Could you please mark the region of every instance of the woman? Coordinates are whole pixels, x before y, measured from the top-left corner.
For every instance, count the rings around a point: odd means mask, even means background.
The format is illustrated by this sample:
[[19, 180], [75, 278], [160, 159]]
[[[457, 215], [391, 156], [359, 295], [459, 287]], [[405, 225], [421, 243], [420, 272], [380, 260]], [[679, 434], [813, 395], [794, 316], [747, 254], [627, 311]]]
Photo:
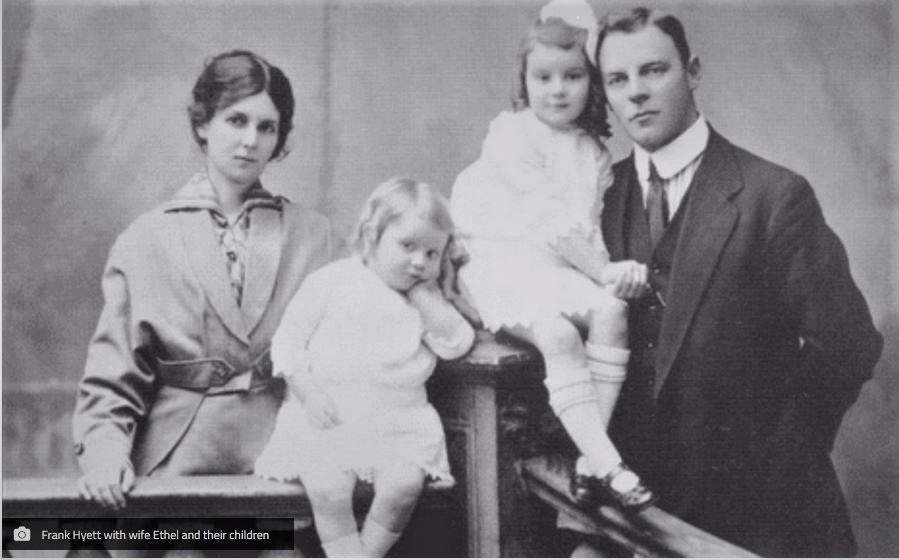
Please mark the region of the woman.
[[188, 112], [194, 136], [205, 155], [205, 167], [167, 202], [137, 219], [113, 244], [103, 278], [104, 307], [95, 334], [90, 343], [84, 377], [80, 383], [73, 423], [76, 456], [83, 475], [77, 483], [81, 496], [113, 510], [123, 508], [135, 476], [251, 473], [255, 460], [269, 436], [283, 392], [283, 384], [272, 381], [268, 347], [284, 309], [306, 275], [329, 260], [329, 225], [323, 217], [299, 208], [265, 191], [258, 180], [269, 161], [283, 156], [294, 110], [292, 87], [282, 71], [249, 51], [233, 51], [211, 58], [198, 78]]

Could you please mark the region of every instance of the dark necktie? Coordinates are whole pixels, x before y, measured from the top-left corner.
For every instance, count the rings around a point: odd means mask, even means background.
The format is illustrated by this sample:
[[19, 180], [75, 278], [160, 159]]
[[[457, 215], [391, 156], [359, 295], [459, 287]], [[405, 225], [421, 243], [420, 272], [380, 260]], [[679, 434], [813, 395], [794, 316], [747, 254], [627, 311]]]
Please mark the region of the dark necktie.
[[654, 164], [650, 159], [649, 174], [649, 188], [646, 205], [647, 204], [648, 221], [652, 246], [655, 247], [665, 230], [668, 223], [669, 213], [667, 194], [663, 186], [663, 181], [656, 169]]

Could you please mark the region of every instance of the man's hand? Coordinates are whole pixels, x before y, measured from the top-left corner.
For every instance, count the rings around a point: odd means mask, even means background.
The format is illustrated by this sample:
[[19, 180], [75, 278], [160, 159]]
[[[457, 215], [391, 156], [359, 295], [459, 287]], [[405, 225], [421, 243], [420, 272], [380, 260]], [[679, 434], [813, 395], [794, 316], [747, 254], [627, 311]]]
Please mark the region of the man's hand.
[[324, 430], [335, 427], [342, 423], [336, 405], [329, 395], [324, 391], [320, 389], [315, 389], [309, 391], [305, 396], [303, 403], [311, 424], [316, 427]]
[[117, 511], [125, 507], [126, 503], [126, 495], [132, 490], [135, 480], [133, 468], [129, 461], [122, 465], [104, 465], [87, 472], [77, 480], [76, 484], [80, 495], [86, 500], [94, 502], [107, 509]]
[[646, 265], [631, 260], [607, 263], [600, 273], [600, 283], [611, 287], [613, 295], [621, 299], [634, 299], [643, 296], [650, 287], [648, 282], [649, 274]]

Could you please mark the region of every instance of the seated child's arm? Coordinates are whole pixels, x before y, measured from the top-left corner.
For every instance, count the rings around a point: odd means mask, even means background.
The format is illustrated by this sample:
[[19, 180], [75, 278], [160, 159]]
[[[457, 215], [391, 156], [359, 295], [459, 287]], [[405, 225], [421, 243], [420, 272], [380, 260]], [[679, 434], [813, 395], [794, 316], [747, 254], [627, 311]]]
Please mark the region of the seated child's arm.
[[432, 351], [443, 359], [453, 359], [463, 356], [471, 347], [475, 338], [474, 330], [461, 314], [443, 295], [436, 282], [423, 282], [413, 287], [408, 294], [409, 301], [420, 313], [424, 326], [423, 340]]
[[288, 304], [272, 339], [271, 348], [271, 356], [273, 364], [273, 374], [277, 377], [283, 377], [287, 382], [308, 372], [306, 349], [326, 312], [327, 279], [323, 277], [321, 270], [308, 275]]
[[273, 366], [273, 376], [284, 378], [290, 392], [304, 405], [313, 423], [323, 429], [334, 426], [340, 423], [336, 407], [327, 394], [316, 382], [312, 375], [306, 354], [308, 344], [326, 312], [326, 281], [320, 273], [312, 273], [303, 283], [288, 305], [281, 322], [273, 337], [271, 351]]
[[609, 286], [616, 297], [623, 299], [630, 299], [642, 296], [648, 284], [648, 270], [645, 265], [632, 260], [609, 262], [609, 255], [601, 238], [601, 234], [597, 229], [589, 234], [582, 229], [576, 229], [567, 235], [559, 238], [553, 246], [555, 251], [572, 265], [601, 286]]
[[451, 212], [459, 232], [478, 238], [502, 238], [517, 234], [520, 224], [531, 223], [533, 212], [523, 208], [520, 202], [523, 193], [538, 191], [543, 187], [548, 179], [542, 155], [535, 147], [522, 126], [523, 122], [519, 116], [504, 111], [491, 124], [478, 159], [458, 176], [452, 190]]

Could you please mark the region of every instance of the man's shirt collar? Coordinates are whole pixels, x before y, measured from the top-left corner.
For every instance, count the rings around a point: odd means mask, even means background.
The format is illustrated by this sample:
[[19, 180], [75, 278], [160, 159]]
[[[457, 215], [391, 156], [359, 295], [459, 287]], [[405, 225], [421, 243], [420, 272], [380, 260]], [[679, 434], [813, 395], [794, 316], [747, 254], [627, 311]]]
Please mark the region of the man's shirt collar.
[[651, 154], [638, 145], [634, 145], [635, 163], [638, 176], [643, 183], [648, 182], [650, 156], [659, 175], [664, 181], [676, 175], [703, 153], [708, 143], [709, 135], [709, 128], [703, 116], [699, 115], [696, 121], [678, 137], [670, 143]]

